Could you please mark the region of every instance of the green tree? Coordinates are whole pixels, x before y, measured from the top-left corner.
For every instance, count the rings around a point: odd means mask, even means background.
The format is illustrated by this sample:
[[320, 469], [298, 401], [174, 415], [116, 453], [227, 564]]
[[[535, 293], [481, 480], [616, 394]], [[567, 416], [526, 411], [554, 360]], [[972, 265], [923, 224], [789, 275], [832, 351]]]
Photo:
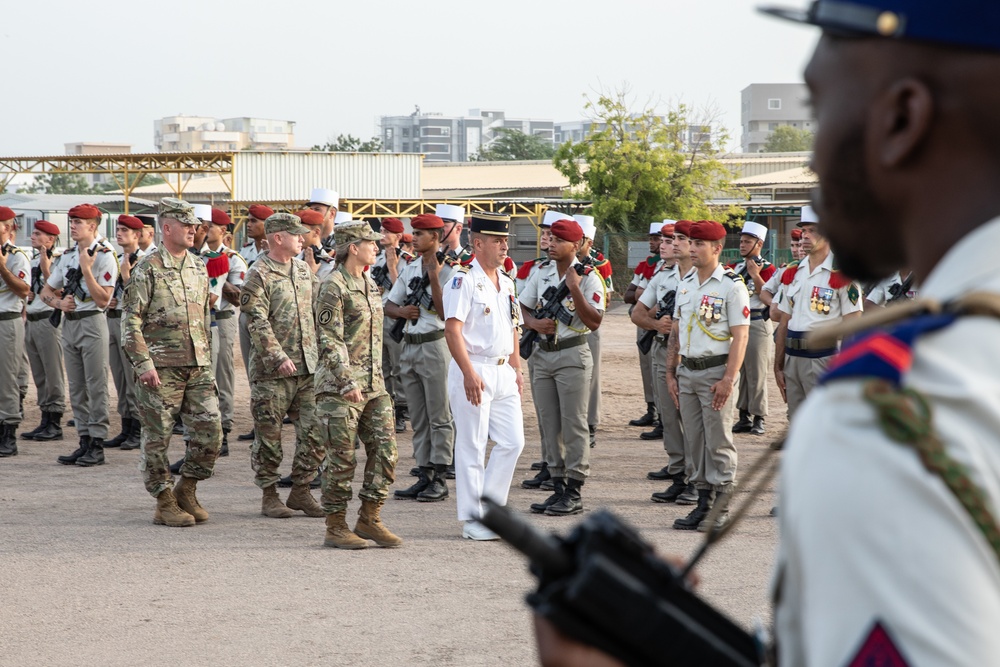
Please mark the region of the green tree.
[[94, 194], [102, 191], [91, 187], [83, 176], [78, 174], [41, 174], [34, 177], [33, 183], [22, 190], [27, 193], [58, 194]]
[[473, 161], [503, 161], [526, 160], [547, 160], [553, 157], [556, 149], [552, 143], [541, 137], [534, 135], [529, 135], [519, 130], [508, 128], [502, 128], [498, 130], [499, 136], [485, 148], [473, 157]]
[[335, 140], [328, 140], [325, 145], [315, 145], [310, 149], [314, 151], [333, 152], [381, 152], [383, 149], [381, 138], [373, 136], [369, 141], [362, 141], [361, 139], [350, 134], [339, 134]]
[[[165, 182], [165, 179], [161, 176], [153, 174], [142, 174], [128, 177], [131, 185], [130, 190], [140, 186], [147, 186], [160, 184]], [[116, 178], [97, 186], [96, 192], [111, 192], [123, 189], [122, 187], [123, 179], [123, 175], [116, 174]]]
[[765, 144], [764, 152], [768, 153], [779, 152], [789, 152], [812, 151], [814, 137], [811, 131], [787, 125], [782, 125], [775, 129], [769, 136]]
[[[593, 116], [590, 136], [578, 143], [567, 142], [558, 148], [554, 157], [555, 167], [568, 178], [571, 185], [593, 201], [592, 212], [605, 230], [644, 232], [651, 221], [665, 218], [684, 219], [707, 219], [714, 215], [706, 202], [728, 190], [732, 175], [715, 156], [729, 138], [724, 130], [696, 131], [710, 122], [694, 122], [692, 110], [681, 104], [662, 115], [649, 108], [637, 113], [630, 110], [625, 90], [601, 95], [595, 101], [588, 100], [584, 108]], [[725, 222], [731, 211], [714, 211], [715, 218]]]

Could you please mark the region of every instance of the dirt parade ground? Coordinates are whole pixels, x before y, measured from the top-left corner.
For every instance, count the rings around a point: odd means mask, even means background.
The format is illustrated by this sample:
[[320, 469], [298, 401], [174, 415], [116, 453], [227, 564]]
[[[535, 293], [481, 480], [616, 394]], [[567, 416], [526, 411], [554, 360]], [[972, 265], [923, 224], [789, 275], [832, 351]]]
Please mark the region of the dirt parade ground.
[[[199, 499], [212, 516], [206, 524], [180, 530], [152, 524], [155, 502], [143, 488], [136, 451], [106, 450], [107, 464], [93, 469], [58, 465], [55, 458], [76, 448], [77, 431], [66, 427], [64, 441], [40, 443], [19, 440], [19, 456], [0, 461], [0, 665], [37, 665], [528, 665], [537, 663], [530, 616], [523, 597], [534, 585], [523, 558], [503, 543], [462, 540], [453, 497], [437, 504], [389, 500], [382, 514], [387, 526], [405, 540], [404, 548], [344, 551], [322, 547], [324, 523], [322, 518], [269, 519], [260, 515], [260, 491], [253, 485], [247, 444], [234, 438], [252, 427], [246, 375], [237, 368], [237, 409], [230, 456], [219, 460], [214, 477], [198, 486]], [[666, 464], [661, 442], [639, 440], [640, 429], [626, 423], [645, 412], [634, 329], [621, 303], [606, 315], [603, 327], [603, 415], [583, 497], [588, 510], [608, 506], [641, 530], [661, 554], [692, 554], [704, 536], [669, 527], [692, 508], [651, 503], [650, 494], [668, 483], [648, 481], [645, 474]], [[777, 534], [776, 521], [767, 514], [776, 500], [771, 488], [755, 504], [735, 532], [706, 557], [699, 568], [702, 594], [746, 627], [769, 620], [768, 587]], [[519, 488], [540, 452], [534, 409], [525, 388], [525, 446], [508, 504], [533, 524], [547, 530], [566, 531], [584, 516], [561, 518], [531, 515], [526, 508], [549, 493]], [[741, 470], [745, 470], [785, 428], [785, 407], [772, 381], [767, 436], [737, 435]], [[400, 458], [395, 489], [412, 484], [411, 431], [397, 435]], [[25, 431], [35, 427], [40, 418], [32, 385], [26, 403]], [[283, 475], [288, 472], [295, 433], [285, 426]], [[182, 454], [182, 438], [174, 436], [171, 461]], [[110, 436], [118, 433], [119, 417], [112, 413]], [[359, 504], [355, 498], [348, 513], [352, 526]], [[355, 490], [360, 482], [364, 455], [361, 451]], [[746, 498], [746, 489], [739, 490], [734, 505]], [[115, 394], [109, 378], [109, 396], [113, 407]]]

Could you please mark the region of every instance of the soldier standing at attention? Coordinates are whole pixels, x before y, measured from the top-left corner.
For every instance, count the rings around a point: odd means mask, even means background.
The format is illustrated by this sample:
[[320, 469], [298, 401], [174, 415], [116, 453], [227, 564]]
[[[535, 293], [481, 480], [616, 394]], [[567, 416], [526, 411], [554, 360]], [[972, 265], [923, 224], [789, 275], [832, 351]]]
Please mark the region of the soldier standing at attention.
[[[608, 303], [608, 295], [613, 292], [611, 263], [598, 251], [594, 248], [594, 240], [596, 236], [596, 225], [593, 216], [583, 215], [574, 215], [573, 219], [577, 221], [585, 234], [578, 255], [579, 261], [594, 268], [601, 278], [605, 289], [605, 310]], [[588, 406], [589, 447], [596, 447], [596, 429], [600, 424], [601, 402], [601, 339], [600, 328], [590, 332], [587, 343], [591, 349], [593, 365]]]
[[78, 448], [70, 454], [58, 457], [58, 463], [85, 467], [104, 464], [103, 444], [109, 428], [107, 384], [109, 361], [109, 338], [107, 320], [103, 313], [110, 300], [119, 271], [114, 253], [98, 240], [97, 232], [102, 212], [92, 204], [81, 204], [68, 211], [71, 238], [77, 243], [73, 249], [63, 254], [43, 288], [42, 301], [63, 311], [63, 342], [64, 358], [76, 428], [80, 437]]
[[[321, 517], [325, 514], [310, 493], [309, 484], [315, 476], [322, 457], [316, 418], [314, 374], [317, 362], [317, 352], [313, 311], [313, 276], [304, 262], [294, 258], [302, 251], [302, 237], [309, 233], [296, 215], [277, 212], [264, 221], [269, 250], [249, 269], [241, 294], [241, 309], [248, 319], [248, 329], [251, 340], [250, 365], [251, 395], [255, 435], [251, 458], [256, 483], [263, 491], [261, 514], [274, 518], [287, 518], [293, 515], [292, 510], [300, 510], [312, 517]], [[296, 444], [291, 473], [292, 489], [285, 505], [279, 498], [276, 485], [280, 478], [278, 471], [282, 458], [281, 433], [282, 419], [287, 412], [295, 426]]]
[[136, 218], [140, 219], [143, 225], [142, 231], [139, 237], [139, 242], [138, 246], [143, 254], [150, 254], [156, 250], [155, 237], [156, 216], [152, 215], [137, 215]]
[[[267, 251], [267, 243], [264, 228], [264, 221], [275, 213], [271, 208], [258, 204], [249, 206], [246, 227], [248, 242], [240, 249], [240, 254], [249, 269], [257, 259]], [[241, 310], [238, 323], [240, 347], [245, 371], [249, 380], [249, 355], [251, 343], [247, 326], [247, 319], [245, 313]], [[238, 441], [253, 441], [255, 435], [252, 429], [249, 433], [238, 435]]]
[[719, 263], [726, 234], [725, 226], [713, 221], [697, 221], [690, 226], [691, 253], [693, 268], [679, 283], [667, 357], [667, 385], [672, 399], [681, 411], [685, 440], [685, 458], [691, 462], [692, 470], [688, 480], [697, 488], [698, 504], [686, 517], [675, 520], [673, 527], [680, 530], [708, 530], [706, 519], [714, 504], [721, 504], [718, 526], [728, 521], [727, 507], [735, 487], [737, 459], [731, 427], [735, 404], [734, 390], [742, 366], [749, 334], [750, 313], [748, 292], [740, 277]]
[[472, 248], [462, 247], [461, 236], [464, 227], [465, 213], [465, 207], [446, 204], [440, 204], [436, 206], [435, 214], [442, 219], [445, 225], [440, 244], [447, 256], [462, 263], [467, 262], [473, 255]]
[[[348, 549], [364, 549], [370, 539], [382, 547], [399, 547], [404, 542], [381, 522], [380, 513], [394, 479], [397, 454], [394, 430], [392, 401], [385, 389], [380, 363], [382, 356], [382, 296], [366, 270], [375, 261], [381, 236], [366, 223], [345, 223], [334, 227], [337, 269], [320, 285], [316, 300], [317, 330], [320, 353], [316, 387], [321, 439], [326, 450], [327, 466], [323, 474], [322, 509], [327, 518], [324, 546]], [[359, 435], [365, 446], [367, 458], [362, 489], [359, 493], [362, 503], [354, 532], [349, 531], [346, 521], [347, 506], [352, 496], [351, 484], [356, 470], [355, 440]]]
[[[630, 316], [634, 305], [652, 277], [660, 267], [662, 261], [659, 252], [661, 238], [660, 233], [664, 220], [649, 224], [649, 256], [635, 268], [632, 280], [623, 297], [624, 302], [630, 305]], [[653, 426], [652, 438], [655, 439], [661, 436], [662, 423], [656, 412], [655, 395], [652, 382], [652, 364], [648, 354], [642, 354], [640, 350], [639, 359], [644, 395], [647, 406], [647, 413], [641, 417], [629, 421], [629, 425], [638, 427]], [[638, 341], [646, 331], [637, 326], [636, 336]]]
[[51, 222], [40, 220], [35, 223], [30, 240], [37, 255], [31, 260], [31, 291], [28, 296], [27, 319], [25, 326], [25, 342], [42, 417], [39, 427], [20, 436], [25, 439], [46, 441], [63, 439], [61, 421], [65, 408], [64, 368], [61, 325], [53, 326], [49, 319], [54, 309], [42, 302], [41, 293], [54, 265], [59, 259], [53, 252], [60, 232], [59, 228]]
[[117, 407], [123, 428], [119, 435], [105, 443], [106, 448], [120, 447], [124, 450], [139, 449], [141, 442], [141, 427], [136, 400], [135, 377], [132, 371], [132, 366], [122, 345], [121, 327], [124, 289], [131, 277], [132, 271], [142, 255], [138, 248], [139, 238], [143, 228], [142, 221], [132, 216], [120, 215], [116, 227], [116, 239], [123, 252], [118, 255], [119, 273], [107, 312], [109, 337], [109, 351], [110, 365], [117, 394]]
[[[380, 253], [371, 270], [371, 276], [382, 296], [383, 309], [388, 300], [390, 292], [398, 277], [401, 264], [402, 251], [400, 246], [404, 230], [403, 222], [395, 218], [384, 218], [381, 223]], [[396, 320], [386, 316], [384, 320], [382, 367], [386, 390], [394, 401], [395, 417], [395, 429], [396, 433], [405, 431], [405, 422], [407, 418], [407, 403], [401, 380], [400, 357], [403, 343], [394, 341], [388, 334]]]
[[25, 353], [24, 339], [25, 328], [20, 320], [25, 300], [30, 292], [30, 260], [26, 254], [10, 241], [14, 238], [16, 228], [14, 211], [6, 207], [0, 207], [0, 342], [3, 346], [3, 352], [0, 356], [0, 410], [0, 457], [17, 455], [16, 430], [22, 419], [21, 404], [17, 390], [19, 373]]
[[[200, 220], [195, 218], [190, 203], [166, 197], [159, 205], [159, 220], [162, 237], [162, 246], [137, 264], [125, 289], [122, 325], [122, 344], [137, 378], [136, 393], [142, 427], [142, 452], [140, 464], [146, 490], [158, 500], [153, 523], [175, 527], [189, 526], [207, 521], [209, 516], [196, 497], [197, 482], [212, 477], [221, 442], [220, 417], [211, 363], [209, 281], [203, 262], [188, 252]], [[168, 468], [167, 450], [175, 421], [179, 415], [190, 434], [178, 483], [174, 484]]]
[[321, 246], [321, 233], [324, 218], [322, 214], [311, 209], [305, 209], [296, 213], [303, 225], [309, 229], [310, 233], [303, 237], [303, 251], [297, 258], [304, 261], [312, 273], [320, 280], [330, 273], [333, 267], [333, 258], [326, 249]]
[[[497, 535], [478, 522], [484, 511], [480, 500], [484, 495], [501, 505], [506, 505], [511, 481], [524, 441], [521, 395], [523, 384], [518, 347], [519, 310], [516, 299], [514, 281], [503, 270], [508, 247], [509, 216], [477, 212], [471, 219], [471, 238], [476, 257], [453, 276], [444, 294], [446, 337], [452, 357], [448, 377], [449, 396], [456, 426], [456, 488], [458, 519], [463, 522], [463, 538], [479, 541], [500, 539]], [[486, 467], [485, 456], [489, 438], [495, 442]]]
[[[413, 446], [415, 458], [420, 471], [417, 482], [409, 488], [395, 491], [395, 497], [426, 502], [444, 500], [449, 494], [446, 479], [446, 471], [454, 457], [455, 427], [448, 399], [447, 369], [450, 358], [446, 341], [442, 291], [459, 263], [447, 257], [443, 266], [438, 263], [437, 254], [444, 224], [439, 216], [422, 213], [411, 220], [417, 257], [403, 266], [389, 296], [385, 311], [390, 318], [405, 318], [402, 351], [400, 358], [402, 383], [407, 396], [407, 404], [412, 407]], [[415, 292], [420, 294], [421, 305], [403, 305]]]

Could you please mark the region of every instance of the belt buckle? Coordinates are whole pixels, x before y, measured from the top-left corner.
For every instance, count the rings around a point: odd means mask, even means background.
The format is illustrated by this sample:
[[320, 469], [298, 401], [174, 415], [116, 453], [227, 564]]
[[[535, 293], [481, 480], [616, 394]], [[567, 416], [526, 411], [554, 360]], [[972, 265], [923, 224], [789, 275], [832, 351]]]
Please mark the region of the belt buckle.
[[506, 358], [501, 357], [497, 362], [497, 364], [498, 366], [503, 365], [506, 363]]

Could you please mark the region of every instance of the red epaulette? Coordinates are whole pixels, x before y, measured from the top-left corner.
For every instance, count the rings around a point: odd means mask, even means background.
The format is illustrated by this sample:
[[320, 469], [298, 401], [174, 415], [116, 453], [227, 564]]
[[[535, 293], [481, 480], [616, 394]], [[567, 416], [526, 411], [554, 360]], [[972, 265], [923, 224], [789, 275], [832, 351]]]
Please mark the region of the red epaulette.
[[774, 264], [769, 264], [761, 270], [761, 277], [764, 282], [768, 281], [774, 274], [776, 270]]
[[651, 255], [643, 262], [636, 267], [635, 274], [639, 275], [647, 279], [651, 279], [655, 273], [656, 266], [660, 259], [659, 254], [655, 255]]
[[834, 289], [839, 289], [847, 286], [851, 284], [851, 279], [838, 270], [831, 272], [829, 282], [829, 286]]
[[597, 260], [600, 262], [605, 261], [605, 257], [603, 255], [599, 250], [596, 255]]
[[504, 270], [509, 273], [515, 269], [516, 265], [514, 261], [508, 256], [504, 260]]
[[734, 264], [729, 264], [725, 265], [725, 268], [730, 269], [735, 271], [737, 265], [735, 264], [737, 263], [732, 263]]
[[230, 266], [228, 255], [222, 254], [219, 256], [208, 259], [206, 266], [207, 272], [210, 278], [216, 278], [228, 274]]
[[536, 260], [530, 260], [523, 263], [519, 269], [516, 275], [517, 279], [522, 280], [527, 279], [531, 271], [535, 264]]
[[467, 259], [460, 262], [461, 267], [462, 266], [470, 266], [475, 257], [474, 253], [467, 258]]
[[790, 285], [796, 274], [798, 266], [798, 261], [788, 264], [785, 268], [781, 278], [781, 284], [786, 285]]
[[606, 280], [612, 275], [612, 266], [610, 262], [605, 260], [595, 266], [601, 276]]

